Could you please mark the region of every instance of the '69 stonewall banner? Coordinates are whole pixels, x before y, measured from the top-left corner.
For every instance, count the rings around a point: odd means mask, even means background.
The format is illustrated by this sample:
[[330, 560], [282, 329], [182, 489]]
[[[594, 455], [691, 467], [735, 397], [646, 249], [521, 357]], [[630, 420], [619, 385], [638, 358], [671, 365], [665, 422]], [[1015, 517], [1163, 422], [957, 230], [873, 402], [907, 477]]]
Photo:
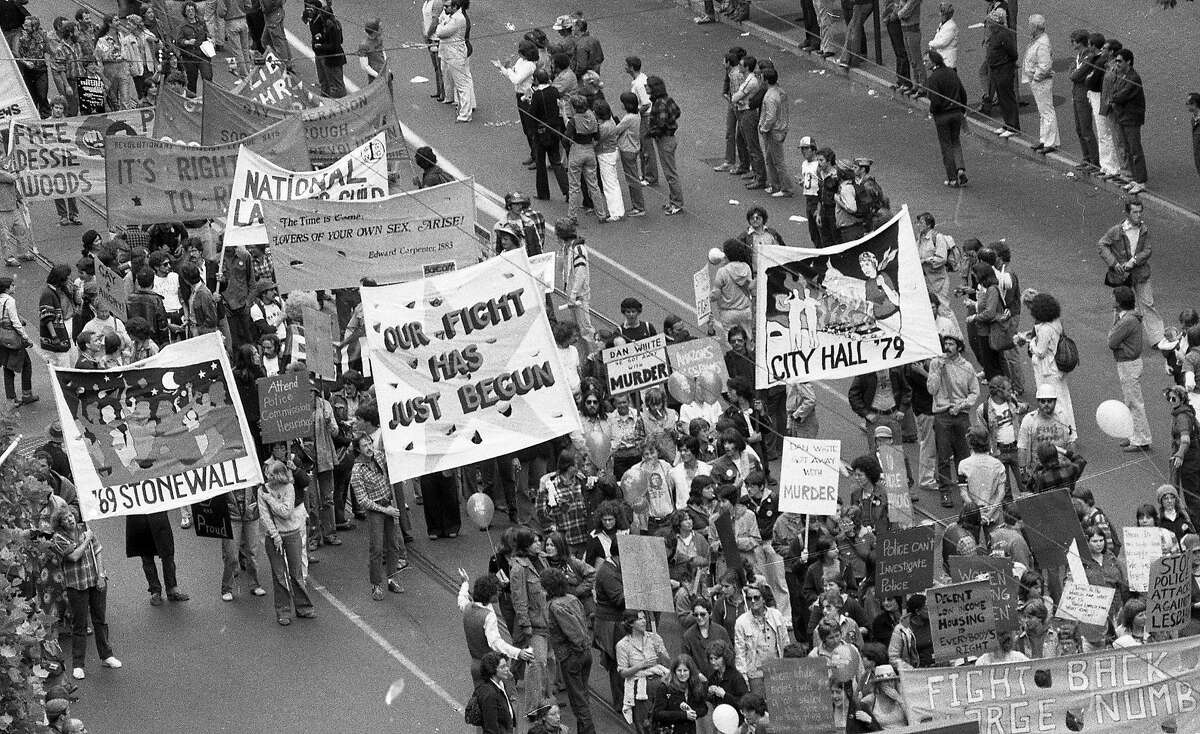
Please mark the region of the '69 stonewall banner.
[[910, 723], [938, 722], [965, 717], [980, 721], [982, 734], [1025, 734], [1031, 732], [1084, 732], [1088, 734], [1157, 734], [1161, 732], [1195, 733], [1200, 730], [1200, 637], [1190, 637], [1136, 647], [979, 667], [901, 669], [901, 688]]
[[209, 334], [164, 347], [157, 355], [128, 366], [103, 371], [50, 368], [52, 387], [84, 520], [151, 513], [179, 507], [262, 482], [257, 455], [220, 335]]
[[579, 429], [580, 425], [565, 366], [560, 361], [544, 311], [543, 289], [531, 271], [525, 251], [521, 248], [461, 270], [398, 285], [360, 289], [390, 479], [394, 482], [457, 467], [503, 455]]
[[759, 389], [789, 383], [849, 377], [909, 363], [942, 354], [907, 206], [883, 226], [859, 240], [822, 249], [769, 246], [757, 247], [756, 385]]
[[198, 147], [140, 137], [111, 136], [106, 141], [107, 212], [110, 226], [202, 219], [224, 219], [228, 207], [240, 146], [245, 146], [288, 170], [307, 170], [311, 168], [300, 121], [293, 117], [273, 125], [241, 141], [218, 146]]

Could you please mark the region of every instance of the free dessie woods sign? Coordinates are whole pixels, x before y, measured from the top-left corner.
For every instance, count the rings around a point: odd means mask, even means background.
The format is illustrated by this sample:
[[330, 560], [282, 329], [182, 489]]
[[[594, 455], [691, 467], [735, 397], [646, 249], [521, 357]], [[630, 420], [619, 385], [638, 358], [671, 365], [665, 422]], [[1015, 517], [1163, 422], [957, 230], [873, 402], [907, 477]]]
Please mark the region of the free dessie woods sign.
[[850, 377], [918, 361], [942, 353], [920, 262], [916, 239], [906, 206], [894, 218], [863, 239], [820, 250], [778, 246], [761, 246], [756, 253], [756, 387], [762, 389], [781, 384]]
[[524, 250], [513, 250], [474, 266], [412, 282], [361, 290], [371, 365], [374, 373], [390, 480], [397, 481], [493, 458], [581, 429], [566, 370], [559, 358], [544, 311], [543, 288], [532, 272]]

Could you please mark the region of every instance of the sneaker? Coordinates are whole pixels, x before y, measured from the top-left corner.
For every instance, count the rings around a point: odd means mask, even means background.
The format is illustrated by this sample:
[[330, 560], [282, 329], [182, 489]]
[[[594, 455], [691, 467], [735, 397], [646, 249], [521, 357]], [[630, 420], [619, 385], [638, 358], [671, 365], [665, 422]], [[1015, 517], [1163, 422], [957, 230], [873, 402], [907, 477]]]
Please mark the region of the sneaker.
[[680, 207], [672, 204], [667, 207], [664, 211], [664, 214], [668, 216], [672, 216], [680, 213], [684, 210]]
[[731, 175], [738, 175], [736, 176], [744, 175], [750, 172], [750, 168], [733, 168], [727, 171]]
[[77, 680], [81, 680], [86, 677], [84, 669], [80, 667], [73, 668], [72, 677]]
[[102, 660], [102, 665], [107, 668], [118, 669], [122, 667], [122, 662], [118, 659], [113, 656], [110, 656]]
[[69, 226], [70, 222], [67, 218], [60, 218], [58, 222], [59, 226]]
[[17, 268], [21, 267], [20, 262], [14, 257], [8, 257], [5, 261], [6, 267]]
[[632, 209], [627, 212], [626, 216], [631, 218], [636, 217], [642, 217], [646, 215], [645, 209]]
[[167, 600], [174, 602], [184, 602], [190, 599], [189, 595], [176, 589], [167, 592]]
[[315, 609], [309, 608], [307, 609], [298, 610], [296, 614], [297, 617], [307, 619], [311, 619], [316, 618], [317, 614]]
[[342, 542], [336, 533], [326, 536], [324, 539], [325, 544], [333, 546], [338, 546], [343, 545], [343, 540]]
[[181, 519], [180, 525], [181, 529], [190, 529], [192, 522], [190, 516], [184, 515]]
[[335, 527], [339, 531], [350, 531], [354, 530], [356, 526], [353, 522], [346, 521], [341, 523], [337, 523]]
[[756, 190], [765, 188], [764, 184], [759, 182], [753, 181], [744, 186], [748, 190]]
[[389, 579], [387, 586], [390, 592], [399, 594], [404, 592], [404, 588], [396, 581], [393, 579]]
[[714, 172], [724, 172], [734, 168], [735, 164], [725, 162], [713, 168]]
[[152, 593], [150, 597], [150, 604], [153, 606], [161, 606], [163, 603], [163, 598], [161, 593]]
[[259, 597], [265, 596], [267, 592], [262, 586], [257, 586], [252, 589], [252, 595]]
[[372, 599], [375, 601], [382, 601], [384, 597], [384, 592], [382, 587], [378, 585], [374, 585], [372, 588]]
[[774, 194], [776, 190], [771, 186], [767, 185], [764, 189], [764, 193], [770, 194]]
[[17, 256], [22, 261], [29, 262], [34, 261], [36, 257], [40, 253], [35, 247], [31, 252], [27, 253], [22, 253]]
[[794, 196], [794, 193], [792, 192], [781, 190], [777, 190], [772, 192], [771, 196], [775, 198], [783, 198], [787, 197], [789, 198]]
[[715, 18], [711, 16], [707, 15], [698, 16], [693, 19], [694, 23], [699, 25], [706, 24], [711, 24], [717, 22]]
[[282, 626], [287, 626], [291, 624], [291, 618], [283, 616], [277, 618], [278, 624]]
[[220, 597], [224, 602], [231, 602], [234, 600], [234, 596], [232, 593], [227, 591], [222, 593]]
[[999, 127], [992, 130], [992, 133], [998, 136], [1003, 135], [1006, 131], [1006, 129], [1002, 127]]
[[1131, 194], [1139, 194], [1147, 189], [1144, 184], [1135, 182], [1127, 191]]

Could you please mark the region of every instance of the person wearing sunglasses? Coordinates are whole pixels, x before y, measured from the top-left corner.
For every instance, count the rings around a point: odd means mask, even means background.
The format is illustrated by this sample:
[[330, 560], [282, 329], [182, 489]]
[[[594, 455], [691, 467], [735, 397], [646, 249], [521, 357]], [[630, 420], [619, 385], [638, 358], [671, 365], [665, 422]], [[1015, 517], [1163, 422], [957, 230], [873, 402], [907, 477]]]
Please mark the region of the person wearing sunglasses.
[[767, 606], [762, 589], [749, 587], [743, 591], [749, 609], [736, 620], [734, 632], [735, 666], [746, 678], [750, 691], [765, 696], [765, 689], [763, 663], [769, 660], [783, 658], [783, 648], [790, 642], [783, 615], [776, 608]]

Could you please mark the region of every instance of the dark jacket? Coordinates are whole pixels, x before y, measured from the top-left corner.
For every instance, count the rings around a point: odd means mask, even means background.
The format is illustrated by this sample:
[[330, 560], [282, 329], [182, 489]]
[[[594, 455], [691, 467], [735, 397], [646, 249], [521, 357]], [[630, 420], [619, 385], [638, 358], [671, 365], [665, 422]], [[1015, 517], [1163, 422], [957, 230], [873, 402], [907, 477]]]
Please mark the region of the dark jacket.
[[343, 36], [341, 24], [330, 12], [322, 10], [315, 13], [313, 18], [309, 23], [309, 27], [312, 38], [312, 47], [316, 56], [327, 65], [334, 66], [344, 66], [346, 62], [343, 46]]
[[722, 698], [710, 695], [708, 699], [713, 707], [723, 704], [730, 705], [736, 709], [741, 698], [749, 691], [747, 683], [744, 677], [728, 660], [723, 675], [716, 677], [709, 676], [708, 685], [722, 688], [725, 694]]
[[1018, 56], [1015, 33], [1010, 30], [1001, 28], [994, 28], [985, 43], [985, 59], [988, 68], [996, 72], [1011, 72], [1015, 71]]
[[[1131, 258], [1131, 243], [1123, 231], [1123, 222], [1109, 228], [1098, 242], [1098, 253], [1110, 269], [1118, 263], [1127, 263]], [[1132, 256], [1135, 262], [1134, 267], [1128, 272], [1133, 283], [1141, 283], [1149, 280], [1151, 273], [1149, 262], [1152, 252], [1152, 248], [1147, 227], [1143, 224], [1140, 228], [1139, 240], [1136, 255]]]
[[156, 343], [160, 345], [165, 345], [168, 338], [168, 323], [163, 297], [151, 289], [139, 288], [130, 293], [127, 299], [127, 314], [129, 319], [140, 317], [144, 319], [151, 329], [151, 334]]
[[564, 126], [560, 109], [560, 91], [551, 84], [543, 88], [533, 90], [531, 95], [530, 108], [530, 113], [537, 126], [537, 133], [545, 135], [551, 131], [562, 131]]
[[1114, 115], [1118, 124], [1142, 126], [1145, 121], [1146, 101], [1144, 89], [1140, 76], [1136, 70], [1131, 68], [1123, 73], [1118, 73], [1115, 87], [1111, 99]]
[[600, 67], [605, 58], [600, 42], [589, 34], [585, 33], [575, 39], [573, 66], [574, 71], [581, 76], [590, 69], [599, 73]]
[[698, 718], [704, 716], [708, 709], [706, 702], [698, 689], [695, 685], [686, 685], [684, 691], [665, 684], [657, 687], [652, 697], [651, 706], [651, 719], [655, 726], [654, 731], [660, 734], [693, 734], [696, 730], [696, 722], [689, 719], [681, 707], [684, 702], [695, 711]]
[[1143, 338], [1142, 317], [1138, 312], [1130, 311], [1122, 314], [1110, 329], [1108, 333], [1108, 346], [1117, 362], [1128, 362], [1140, 359], [1143, 351]]
[[1069, 77], [1072, 83], [1072, 100], [1082, 102], [1087, 102], [1088, 80], [1094, 69], [1093, 63], [1098, 55], [1090, 49], [1085, 51], [1081, 59], [1077, 54], [1077, 66], [1071, 70]]
[[479, 703], [483, 719], [482, 732], [486, 734], [513, 734], [515, 725], [512, 704], [507, 694], [490, 680], [479, 684], [476, 688], [474, 694]]
[[[871, 372], [854, 377], [848, 392], [848, 401], [851, 408], [856, 414], [866, 418], [869, 412], [873, 411], [872, 407], [878, 387], [877, 373]], [[895, 404], [895, 410], [904, 411], [911, 405], [912, 393], [903, 370], [899, 368], [891, 368], [889, 371], [890, 387]]]
[[934, 70], [928, 76], [925, 86], [929, 92], [930, 106], [930, 114], [936, 116], [940, 114], [955, 112], [963, 113], [967, 102], [967, 93], [955, 70], [947, 66], [943, 66]]
[[717, 640], [724, 641], [732, 650], [733, 643], [728, 633], [722, 625], [710, 623], [708, 638], [702, 637], [699, 626], [695, 624], [686, 627], [682, 637], [681, 652], [689, 654], [696, 663], [701, 673], [708, 677], [712, 676], [713, 669], [708, 660], [707, 651], [708, 645]]
[[932, 415], [932, 397], [927, 388], [927, 374], [920, 374], [917, 369], [920, 363], [912, 363], [901, 368], [910, 389], [910, 405], [915, 415]]

